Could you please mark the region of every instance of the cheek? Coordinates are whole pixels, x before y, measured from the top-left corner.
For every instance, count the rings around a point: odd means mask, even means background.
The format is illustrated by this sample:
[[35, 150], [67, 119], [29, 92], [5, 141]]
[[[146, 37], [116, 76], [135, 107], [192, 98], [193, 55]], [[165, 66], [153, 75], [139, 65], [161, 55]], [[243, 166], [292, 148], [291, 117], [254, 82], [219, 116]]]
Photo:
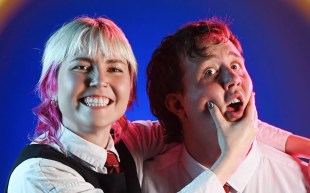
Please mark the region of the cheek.
[[117, 86], [118, 90], [118, 95], [127, 100], [126, 103], [128, 103], [130, 97], [131, 85], [129, 77], [127, 80], [127, 78], [125, 79], [120, 80], [116, 82], [115, 82]]
[[207, 102], [211, 101], [217, 104], [219, 101], [219, 100], [223, 98], [224, 94], [223, 89], [217, 84], [208, 84], [210, 85], [205, 85], [198, 87], [190, 92], [189, 93], [188, 100], [189, 98], [188, 103], [189, 107], [197, 108], [198, 106], [199, 111], [205, 111], [205, 109], [207, 106]]
[[68, 100], [73, 100], [74, 102], [77, 98], [79, 93], [84, 89], [84, 84], [82, 79], [81, 81], [78, 77], [72, 76], [70, 76], [70, 74], [59, 73], [58, 86], [58, 96], [59, 100], [64, 100], [64, 104], [68, 103]]
[[253, 86], [251, 78], [248, 76], [246, 77], [248, 78], [243, 79], [243, 88], [245, 96], [246, 101], [249, 101], [252, 93], [253, 91]]
[[244, 79], [243, 81], [243, 85], [244, 89], [247, 93], [247, 95], [251, 95], [251, 94], [253, 91], [253, 84], [251, 79], [248, 74]]

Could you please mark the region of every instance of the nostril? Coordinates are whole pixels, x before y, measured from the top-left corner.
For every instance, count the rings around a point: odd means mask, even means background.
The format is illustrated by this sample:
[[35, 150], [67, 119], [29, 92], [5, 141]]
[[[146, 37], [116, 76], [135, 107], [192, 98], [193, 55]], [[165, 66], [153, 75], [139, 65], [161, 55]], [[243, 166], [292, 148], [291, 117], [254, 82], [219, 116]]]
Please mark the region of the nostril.
[[228, 88], [230, 88], [234, 86], [235, 85], [231, 83], [231, 84], [228, 85]]
[[236, 77], [233, 77], [229, 83], [229, 87], [228, 85], [229, 88], [235, 86], [240, 86], [241, 81], [239, 77], [238, 76], [234, 76]]
[[226, 89], [229, 89], [235, 86], [240, 86], [241, 84], [241, 82], [239, 78], [233, 78], [235, 79], [230, 79], [232, 80], [228, 82], [226, 86]]

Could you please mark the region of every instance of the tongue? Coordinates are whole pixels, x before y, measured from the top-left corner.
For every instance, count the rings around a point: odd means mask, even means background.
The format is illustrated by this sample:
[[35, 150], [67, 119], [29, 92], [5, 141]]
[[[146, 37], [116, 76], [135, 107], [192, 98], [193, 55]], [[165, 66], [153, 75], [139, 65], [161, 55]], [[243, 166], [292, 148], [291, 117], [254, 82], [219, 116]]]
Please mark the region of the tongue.
[[238, 111], [239, 107], [239, 103], [233, 103], [235, 104], [231, 104], [227, 107], [227, 111], [231, 112], [236, 111]]
[[228, 112], [233, 112], [234, 110], [234, 108], [230, 106], [228, 106], [227, 109]]

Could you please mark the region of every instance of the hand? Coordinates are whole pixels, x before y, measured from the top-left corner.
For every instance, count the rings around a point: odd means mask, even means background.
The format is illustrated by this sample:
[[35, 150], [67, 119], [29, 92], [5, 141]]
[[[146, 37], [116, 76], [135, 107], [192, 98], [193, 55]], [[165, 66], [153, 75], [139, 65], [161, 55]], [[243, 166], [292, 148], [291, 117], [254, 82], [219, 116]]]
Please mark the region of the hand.
[[222, 152], [219, 158], [211, 168], [221, 181], [224, 184], [230, 176], [245, 158], [255, 138], [257, 131], [257, 113], [255, 105], [254, 94], [252, 93], [250, 100], [246, 108], [242, 119], [236, 122], [228, 122], [223, 116], [217, 106], [213, 104], [213, 108], [209, 108], [209, 110], [217, 128], [217, 133], [219, 145]]
[[231, 153], [240, 153], [244, 157], [245, 157], [255, 137], [257, 130], [257, 113], [255, 105], [254, 94], [252, 93], [250, 100], [246, 108], [242, 119], [236, 122], [228, 122], [223, 116], [215, 104], [213, 108], [209, 110], [217, 128], [218, 139], [219, 145], [222, 151], [222, 154]]

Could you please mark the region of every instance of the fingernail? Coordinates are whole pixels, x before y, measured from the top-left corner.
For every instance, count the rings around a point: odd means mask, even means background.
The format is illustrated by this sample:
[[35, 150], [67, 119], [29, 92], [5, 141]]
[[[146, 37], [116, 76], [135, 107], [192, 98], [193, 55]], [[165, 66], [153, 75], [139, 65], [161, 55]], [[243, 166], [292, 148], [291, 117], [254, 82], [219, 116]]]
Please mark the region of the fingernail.
[[208, 104], [208, 108], [211, 109], [214, 107], [214, 103], [210, 102], [206, 103]]

